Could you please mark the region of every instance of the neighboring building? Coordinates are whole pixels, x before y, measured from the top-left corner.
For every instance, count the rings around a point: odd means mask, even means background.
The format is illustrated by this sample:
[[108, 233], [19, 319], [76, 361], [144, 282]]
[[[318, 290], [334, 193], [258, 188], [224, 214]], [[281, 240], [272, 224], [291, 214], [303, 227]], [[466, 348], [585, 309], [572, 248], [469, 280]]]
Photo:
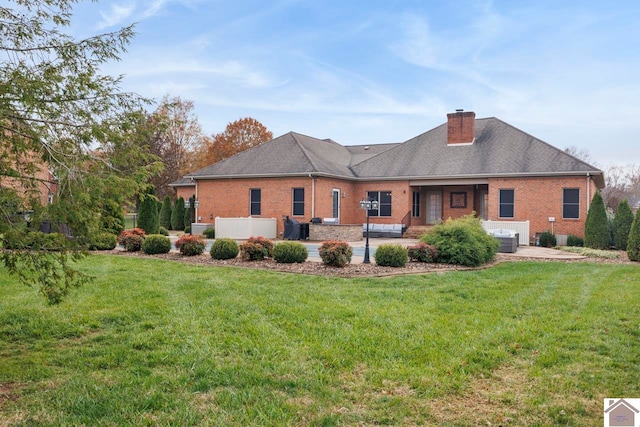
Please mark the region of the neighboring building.
[[203, 222], [211, 222], [216, 217], [243, 217], [252, 216], [278, 219], [278, 232], [283, 230], [282, 217], [289, 216], [305, 223], [315, 217], [332, 218], [343, 224], [364, 223], [367, 214], [359, 208], [359, 201], [366, 198], [379, 200], [380, 208], [370, 212], [371, 223], [401, 223], [408, 227], [432, 225], [450, 217], [455, 218], [475, 212], [484, 219], [506, 221], [530, 221], [530, 236], [554, 228], [554, 234], [583, 236], [588, 207], [595, 190], [604, 186], [604, 172], [496, 118], [475, 119], [475, 113], [459, 111], [448, 115], [448, 122], [403, 143], [343, 146], [329, 139], [318, 139], [291, 132], [190, 174], [173, 184], [179, 196], [188, 197], [195, 193], [199, 203], [197, 217]]

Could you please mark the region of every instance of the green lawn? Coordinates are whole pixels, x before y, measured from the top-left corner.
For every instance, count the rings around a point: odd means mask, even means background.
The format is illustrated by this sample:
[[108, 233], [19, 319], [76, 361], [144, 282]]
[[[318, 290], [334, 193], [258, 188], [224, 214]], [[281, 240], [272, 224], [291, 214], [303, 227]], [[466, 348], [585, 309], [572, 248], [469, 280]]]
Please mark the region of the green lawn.
[[487, 270], [389, 278], [337, 279], [228, 268], [203, 267], [156, 260], [94, 255], [82, 262], [82, 270], [96, 276], [96, 281], [73, 294], [59, 307], [47, 307], [36, 291], [18, 284], [0, 269], [0, 425], [182, 425], [257, 426], [294, 425], [510, 425], [602, 425], [603, 397], [640, 397], [640, 270], [639, 266], [580, 263], [507, 263]]

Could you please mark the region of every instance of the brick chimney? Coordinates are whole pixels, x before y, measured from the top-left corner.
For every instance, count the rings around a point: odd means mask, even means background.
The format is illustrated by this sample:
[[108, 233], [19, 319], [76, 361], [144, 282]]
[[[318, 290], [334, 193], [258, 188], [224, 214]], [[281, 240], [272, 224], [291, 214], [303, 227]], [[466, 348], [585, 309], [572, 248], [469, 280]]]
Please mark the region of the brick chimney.
[[462, 110], [456, 110], [456, 112], [447, 114], [448, 121], [447, 128], [447, 141], [448, 145], [457, 144], [470, 144], [474, 142], [475, 138], [475, 112], [465, 112]]

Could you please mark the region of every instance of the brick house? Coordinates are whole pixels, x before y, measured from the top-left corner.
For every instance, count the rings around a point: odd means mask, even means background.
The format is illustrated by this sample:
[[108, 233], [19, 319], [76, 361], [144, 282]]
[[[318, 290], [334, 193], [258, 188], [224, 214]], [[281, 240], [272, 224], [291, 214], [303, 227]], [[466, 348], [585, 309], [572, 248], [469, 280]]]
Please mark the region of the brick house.
[[554, 234], [583, 236], [588, 206], [596, 190], [605, 186], [602, 171], [496, 118], [476, 119], [473, 112], [458, 111], [447, 115], [446, 123], [402, 143], [343, 146], [329, 139], [319, 139], [291, 132], [185, 176], [173, 184], [178, 196], [187, 198], [195, 194], [199, 204], [196, 216], [199, 222], [212, 222], [215, 217], [243, 217], [252, 216], [278, 219], [278, 234], [283, 231], [282, 217], [289, 216], [305, 223], [314, 217], [333, 218], [341, 224], [358, 224], [366, 221], [366, 213], [359, 208], [359, 201], [365, 198], [379, 200], [379, 209], [370, 212], [371, 223], [403, 224], [409, 229], [433, 225], [444, 219], [475, 213], [483, 219], [505, 221], [529, 221], [530, 235], [552, 229], [548, 219], [554, 218]]

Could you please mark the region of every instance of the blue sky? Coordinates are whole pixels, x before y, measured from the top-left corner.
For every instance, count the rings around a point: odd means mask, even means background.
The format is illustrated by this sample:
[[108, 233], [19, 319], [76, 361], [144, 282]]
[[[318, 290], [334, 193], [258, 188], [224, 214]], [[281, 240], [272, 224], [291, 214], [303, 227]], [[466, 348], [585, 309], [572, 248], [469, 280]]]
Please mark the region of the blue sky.
[[198, 119], [207, 135], [222, 131], [228, 122], [247, 116], [257, 118], [277, 136], [292, 130], [319, 138], [330, 138], [345, 145], [401, 142], [446, 122], [446, 114], [459, 108], [476, 112], [477, 117], [497, 117], [559, 148], [574, 146], [588, 150], [599, 167], [640, 162], [640, 1], [615, 1], [414, 1], [386, 0], [354, 1], [104, 0], [97, 3], [86, 2], [77, 6], [73, 30], [77, 37], [112, 31], [136, 21], [136, 36], [122, 60], [104, 67], [105, 72], [125, 75], [123, 88], [157, 100], [166, 94], [194, 101]]

